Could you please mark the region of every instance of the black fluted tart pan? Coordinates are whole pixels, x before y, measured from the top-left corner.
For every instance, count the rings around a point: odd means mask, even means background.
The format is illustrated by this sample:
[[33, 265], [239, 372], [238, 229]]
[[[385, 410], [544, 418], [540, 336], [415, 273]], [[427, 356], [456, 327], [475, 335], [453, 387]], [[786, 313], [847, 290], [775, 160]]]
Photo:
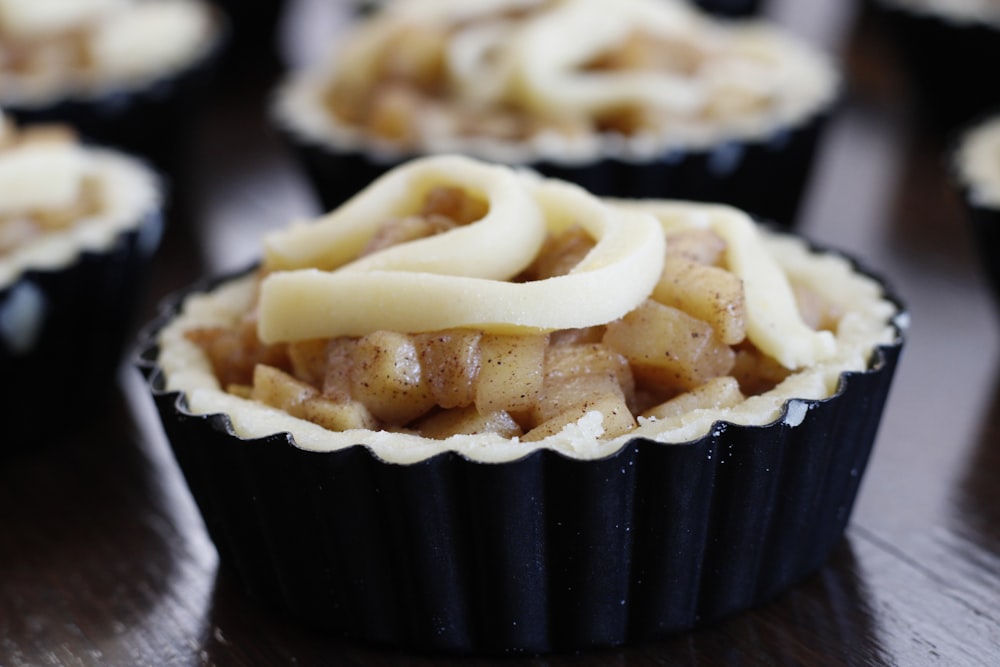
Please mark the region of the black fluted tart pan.
[[142, 333], [137, 364], [146, 378], [170, 444], [219, 553], [222, 567], [266, 607], [338, 637], [423, 651], [486, 654], [561, 652], [663, 639], [675, 633], [710, 624], [767, 601], [817, 571], [844, 533], [869, 456], [902, 345], [907, 316], [896, 300], [895, 340], [872, 351], [867, 370], [842, 374], [835, 394], [822, 400], [789, 400], [779, 418], [764, 427], [717, 422], [702, 438], [682, 444], [664, 444], [636, 438], [605, 459], [581, 460], [550, 450], [528, 450], [521, 459], [484, 464], [450, 451], [409, 464], [389, 463], [361, 444], [326, 453], [301, 449], [287, 432], [250, 440], [237, 436], [226, 414], [192, 414], [182, 393], [168, 390], [159, 360], [158, 333], [177, 313], [185, 296], [210, 290], [229, 278], [194, 285], [164, 306], [160, 318]]

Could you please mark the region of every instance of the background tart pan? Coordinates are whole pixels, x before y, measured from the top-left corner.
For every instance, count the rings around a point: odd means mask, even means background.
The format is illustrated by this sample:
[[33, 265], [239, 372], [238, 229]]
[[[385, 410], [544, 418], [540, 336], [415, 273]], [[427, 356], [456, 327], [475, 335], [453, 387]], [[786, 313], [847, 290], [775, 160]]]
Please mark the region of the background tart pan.
[[709, 12], [720, 16], [736, 18], [755, 16], [760, 13], [762, 5], [766, 4], [766, 0], [696, 0], [696, 4], [703, 9]]
[[1000, 60], [1000, 25], [982, 22], [962, 21], [940, 14], [902, 7], [888, 0], [868, 0], [867, 8], [872, 12], [877, 23], [886, 33], [899, 63], [918, 123], [940, 139], [949, 139], [950, 135], [1000, 103], [1000, 88], [987, 76], [986, 81], [979, 73], [991, 70]]
[[993, 293], [996, 303], [1000, 308], [1000, 264], [997, 260], [997, 254], [1000, 249], [1000, 208], [975, 204], [965, 198], [965, 209], [970, 225], [975, 248], [980, 258], [980, 262]]
[[138, 300], [143, 297], [149, 261], [158, 245], [163, 225], [160, 209], [147, 211], [134, 227], [119, 232], [106, 249], [82, 251], [68, 266], [52, 269], [29, 269], [0, 289], [0, 397], [4, 419], [4, 444], [0, 451], [38, 444], [55, 435], [72, 432], [101, 412], [106, 402], [114, 398], [115, 379], [126, 341], [131, 337]]
[[[546, 175], [577, 183], [599, 197], [679, 199], [730, 204], [785, 227], [795, 226], [799, 208], [808, 186], [817, 147], [829, 117], [829, 112], [816, 114], [797, 126], [780, 128], [760, 138], [730, 140], [702, 149], [674, 149], [651, 161], [632, 161], [610, 158], [576, 164], [539, 161], [524, 165]], [[369, 184], [373, 179], [405, 161], [410, 156], [396, 155], [389, 157], [359, 151], [341, 150], [301, 138], [288, 129], [282, 132], [295, 153], [325, 210], [332, 210]]]
[[[989, 285], [1000, 314], [1000, 264], [997, 260], [1000, 249], [1000, 201], [996, 194], [985, 196], [979, 192], [985, 188], [985, 182], [978, 182], [983, 176], [973, 177], [960, 162], [965, 148], [973, 143], [975, 133], [981, 128], [998, 128], [993, 132], [1000, 137], [1000, 106], [996, 106], [954, 134], [948, 152], [950, 178], [960, 200], [969, 229], [974, 252]], [[993, 158], [1000, 166], [1000, 141], [994, 140]], [[995, 192], [1000, 187], [1000, 182], [992, 186]]]

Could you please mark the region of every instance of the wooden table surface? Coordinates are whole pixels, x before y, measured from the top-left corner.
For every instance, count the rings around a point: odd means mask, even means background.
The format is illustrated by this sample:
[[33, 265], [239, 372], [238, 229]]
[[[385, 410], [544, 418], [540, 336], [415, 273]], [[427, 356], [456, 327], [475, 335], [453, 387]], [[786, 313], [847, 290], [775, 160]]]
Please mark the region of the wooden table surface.
[[[849, 79], [845, 100], [828, 131], [799, 231], [817, 242], [847, 250], [886, 276], [909, 306], [913, 322], [868, 471], [845, 539], [818, 573], [771, 604], [718, 625], [661, 643], [574, 655], [499, 661], [500, 665], [924, 665], [1000, 665], [1000, 321], [974, 256], [956, 195], [948, 182], [941, 147], [916, 133], [895, 70], [876, 33], [854, 22], [851, 3], [840, 0], [773, 0], [769, 11], [787, 26], [841, 56]], [[0, 463], [0, 665], [446, 665], [495, 663], [410, 655], [333, 640], [296, 626], [255, 605], [223, 572], [135, 371], [125, 365], [120, 405], [102, 421], [66, 440]], [[241, 266], [255, 257], [261, 232], [318, 210], [305, 182], [266, 121], [265, 102], [274, 80], [220, 86], [198, 130], [189, 169], [172, 184], [175, 206], [143, 316], [150, 316], [155, 300], [201, 275]], [[325, 0], [299, 2], [286, 28], [291, 34], [315, 38], [332, 25], [309, 17]], [[291, 61], [307, 57], [310, 40], [303, 37], [286, 50]]]

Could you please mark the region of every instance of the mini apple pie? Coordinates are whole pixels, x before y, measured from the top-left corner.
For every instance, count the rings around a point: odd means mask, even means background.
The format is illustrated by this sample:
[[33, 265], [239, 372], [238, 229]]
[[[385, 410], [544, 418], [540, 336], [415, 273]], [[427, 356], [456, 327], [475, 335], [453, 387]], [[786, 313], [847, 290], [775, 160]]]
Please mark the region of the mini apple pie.
[[[72, 131], [64, 126], [17, 126], [0, 116], [0, 365], [5, 379], [2, 399], [11, 412], [5, 422], [17, 434], [22, 426], [33, 440], [50, 433], [55, 426], [75, 427], [111, 380], [127, 329], [131, 308], [146, 261], [157, 246], [161, 230], [159, 181], [148, 167], [119, 153], [81, 145]], [[51, 383], [53, 377], [83, 378], [89, 390], [80, 396], [78, 381]], [[60, 420], [40, 418], [39, 411], [50, 411], [57, 404]]]
[[221, 16], [208, 3], [193, 0], [0, 0], [0, 106], [22, 121], [62, 121], [71, 123], [90, 138], [140, 151], [156, 139], [169, 143], [162, 133], [189, 113], [208, 69], [221, 45], [224, 32]]
[[960, 190], [975, 242], [975, 247], [994, 293], [995, 298], [1000, 299], [1000, 265], [996, 260], [1000, 242], [1000, 115], [994, 115], [965, 130], [953, 150], [953, 179]]
[[[904, 324], [899, 308], [879, 283], [839, 256], [816, 251], [794, 238], [766, 232], [742, 212], [728, 207], [657, 200], [601, 200], [572, 184], [452, 155], [416, 160], [391, 171], [331, 214], [268, 235], [260, 268], [187, 295], [160, 322], [142, 354], [166, 429], [222, 553], [269, 552], [268, 560], [243, 571], [247, 588], [270, 599], [277, 579], [288, 608], [306, 610], [307, 619], [359, 637], [454, 650], [545, 650], [620, 643], [628, 638], [659, 636], [753, 603], [758, 593], [787, 586], [791, 561], [800, 575], [820, 561], [801, 550], [819, 543], [829, 546], [841, 532], [874, 431]], [[664, 544], [686, 555], [676, 571], [702, 571], [732, 585], [735, 577], [762, 577], [755, 585], [742, 581], [718, 600], [694, 602], [679, 588], [663, 594], [669, 560], [657, 561]], [[762, 556], [770, 539], [792, 539], [767, 528], [775, 519], [803, 532], [759, 572], [719, 575], [704, 559], [749, 549]], [[724, 536], [703, 512], [736, 502], [739, 515], [785, 485], [790, 496], [757, 505], [739, 536]], [[253, 528], [229, 514], [254, 497]], [[307, 583], [315, 568], [338, 573], [322, 587]], [[564, 572], [564, 559], [611, 558]], [[674, 537], [646, 545], [646, 537], [676, 530]], [[424, 590], [423, 577], [455, 595]], [[300, 510], [322, 526], [295, 519], [278, 527]], [[623, 624], [592, 625], [609, 613]], [[410, 563], [400, 574], [393, 552]], [[284, 578], [295, 561], [294, 584]]]
[[[838, 77], [829, 61], [807, 45], [763, 22], [729, 23], [714, 19], [676, 0], [625, 0], [610, 13], [600, 0], [478, 0], [460, 3], [413, 0], [397, 3], [357, 24], [325, 63], [289, 79], [279, 94], [276, 110], [279, 123], [293, 141], [311, 152], [304, 157], [327, 207], [337, 205], [377, 171], [408, 156], [455, 152], [509, 164], [531, 165], [541, 171], [580, 183], [595, 193], [618, 196], [675, 197], [732, 203], [788, 224], [805, 179], [817, 127], [836, 94]], [[368, 169], [358, 172], [358, 161], [368, 163]]]

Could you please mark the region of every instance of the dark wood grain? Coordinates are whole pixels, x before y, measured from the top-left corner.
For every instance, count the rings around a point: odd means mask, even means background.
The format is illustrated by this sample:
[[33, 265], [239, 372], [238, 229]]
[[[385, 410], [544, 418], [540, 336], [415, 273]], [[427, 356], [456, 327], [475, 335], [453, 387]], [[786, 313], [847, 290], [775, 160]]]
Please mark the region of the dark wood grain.
[[[847, 535], [821, 571], [770, 604], [717, 625], [658, 644], [574, 655], [495, 661], [418, 656], [340, 642], [292, 624], [253, 603], [224, 575], [134, 369], [123, 366], [121, 398], [111, 413], [67, 438], [0, 462], [0, 665], [494, 665], [992, 665], [1000, 660], [1000, 325], [945, 168], [945, 146], [922, 137], [905, 105], [904, 90], [878, 34], [865, 22], [856, 27], [848, 2], [772, 3], [772, 10], [795, 29], [841, 53], [849, 76], [845, 102], [828, 134], [800, 230], [815, 241], [849, 251], [886, 276], [910, 307], [913, 323], [875, 449]], [[274, 80], [220, 87], [199, 129], [186, 170], [173, 175], [174, 208], [143, 316], [152, 315], [156, 299], [198, 277], [245, 264], [255, 257], [261, 232], [316, 211], [316, 203], [267, 121], [265, 104]], [[296, 15], [289, 30], [314, 33], [315, 24]], [[295, 43], [291, 59], [304, 58], [310, 44]]]

